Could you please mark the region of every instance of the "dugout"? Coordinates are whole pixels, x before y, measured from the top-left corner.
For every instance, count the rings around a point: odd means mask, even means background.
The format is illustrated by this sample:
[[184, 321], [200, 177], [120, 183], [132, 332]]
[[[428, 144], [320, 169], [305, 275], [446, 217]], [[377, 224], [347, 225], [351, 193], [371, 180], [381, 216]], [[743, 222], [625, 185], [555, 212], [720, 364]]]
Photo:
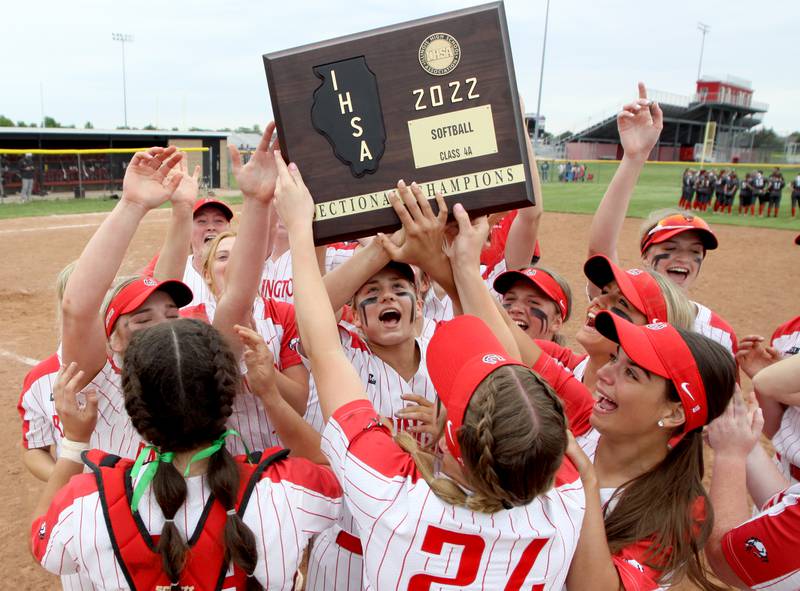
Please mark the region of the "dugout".
[[[32, 151], [35, 168], [33, 193], [42, 194], [49, 192], [78, 192], [79, 187], [83, 190], [120, 190], [126, 164], [132, 156], [132, 150], [155, 146], [177, 146], [184, 149], [194, 149], [188, 155], [189, 171], [198, 163], [202, 168], [201, 176], [208, 187], [227, 189], [228, 183], [227, 132], [205, 131], [131, 130], [97, 130], [93, 129], [0, 127], [0, 152], [4, 167], [3, 177], [6, 193], [18, 191], [22, 183], [18, 171], [18, 163], [22, 156], [19, 151]], [[76, 150], [98, 151], [87, 153], [68, 153]], [[47, 153], [37, 153], [38, 150], [56, 151]], [[101, 152], [104, 150], [118, 150], [122, 152]]]

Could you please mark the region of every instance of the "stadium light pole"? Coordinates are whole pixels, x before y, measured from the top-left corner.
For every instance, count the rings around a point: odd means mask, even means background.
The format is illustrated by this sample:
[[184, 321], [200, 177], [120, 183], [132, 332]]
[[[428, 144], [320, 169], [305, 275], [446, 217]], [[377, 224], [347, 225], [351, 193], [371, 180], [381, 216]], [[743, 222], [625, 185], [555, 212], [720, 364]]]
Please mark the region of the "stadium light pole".
[[538, 135], [540, 116], [541, 103], [543, 80], [543, 75], [545, 60], [547, 35], [549, 15], [549, 10], [550, 0], [546, 0], [546, 11], [544, 32], [542, 54], [540, 69], [540, 75], [538, 92], [536, 118], [534, 124], [534, 135], [533, 139], [534, 145], [538, 140]]
[[117, 33], [112, 33], [112, 40], [121, 42], [122, 52], [122, 62], [123, 84], [123, 94], [124, 116], [124, 124], [126, 128], [128, 127], [127, 112], [126, 80], [125, 53], [125, 44], [128, 43], [133, 42], [134, 39], [133, 35]]
[[699, 62], [698, 67], [697, 80], [699, 80], [701, 75], [702, 61], [703, 61], [704, 45], [706, 35], [710, 30], [710, 26], [699, 21], [696, 28], [702, 33], [701, 48]]

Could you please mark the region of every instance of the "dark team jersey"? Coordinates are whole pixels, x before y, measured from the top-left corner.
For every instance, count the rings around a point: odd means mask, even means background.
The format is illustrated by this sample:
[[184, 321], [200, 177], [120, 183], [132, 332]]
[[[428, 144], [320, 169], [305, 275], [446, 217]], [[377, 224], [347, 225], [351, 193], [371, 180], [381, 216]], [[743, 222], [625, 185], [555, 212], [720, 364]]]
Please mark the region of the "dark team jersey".
[[791, 185], [793, 194], [794, 193], [800, 193], [800, 176], [796, 177], [798, 178], [795, 178]]
[[783, 189], [785, 185], [785, 181], [782, 175], [776, 176], [771, 176], [769, 180], [769, 188], [771, 192], [779, 193]]
[[739, 189], [740, 185], [739, 179], [734, 177], [729, 178], [724, 191], [725, 195], [730, 197], [734, 196]]
[[763, 192], [765, 188], [766, 183], [764, 178], [756, 176], [752, 180], [751, 182], [753, 190], [757, 193]]

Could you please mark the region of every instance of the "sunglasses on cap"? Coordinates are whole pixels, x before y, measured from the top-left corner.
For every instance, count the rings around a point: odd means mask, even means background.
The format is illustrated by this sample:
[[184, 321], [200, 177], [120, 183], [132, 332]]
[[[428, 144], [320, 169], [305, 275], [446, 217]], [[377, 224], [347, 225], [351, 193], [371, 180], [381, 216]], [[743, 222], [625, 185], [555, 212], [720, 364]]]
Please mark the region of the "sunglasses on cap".
[[718, 240], [708, 224], [702, 218], [689, 214], [680, 213], [668, 216], [658, 221], [644, 236], [640, 245], [642, 254], [652, 245], [661, 243], [677, 235], [687, 231], [696, 231], [706, 251], [718, 248]]

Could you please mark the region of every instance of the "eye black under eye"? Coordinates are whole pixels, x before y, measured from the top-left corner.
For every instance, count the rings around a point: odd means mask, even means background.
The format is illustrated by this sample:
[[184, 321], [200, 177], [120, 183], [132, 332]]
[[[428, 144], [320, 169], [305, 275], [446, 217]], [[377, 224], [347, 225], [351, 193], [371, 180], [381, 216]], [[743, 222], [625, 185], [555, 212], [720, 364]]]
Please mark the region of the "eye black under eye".
[[633, 322], [631, 317], [626, 313], [622, 310], [615, 306], [610, 309], [611, 312], [624, 319], [630, 322]]

